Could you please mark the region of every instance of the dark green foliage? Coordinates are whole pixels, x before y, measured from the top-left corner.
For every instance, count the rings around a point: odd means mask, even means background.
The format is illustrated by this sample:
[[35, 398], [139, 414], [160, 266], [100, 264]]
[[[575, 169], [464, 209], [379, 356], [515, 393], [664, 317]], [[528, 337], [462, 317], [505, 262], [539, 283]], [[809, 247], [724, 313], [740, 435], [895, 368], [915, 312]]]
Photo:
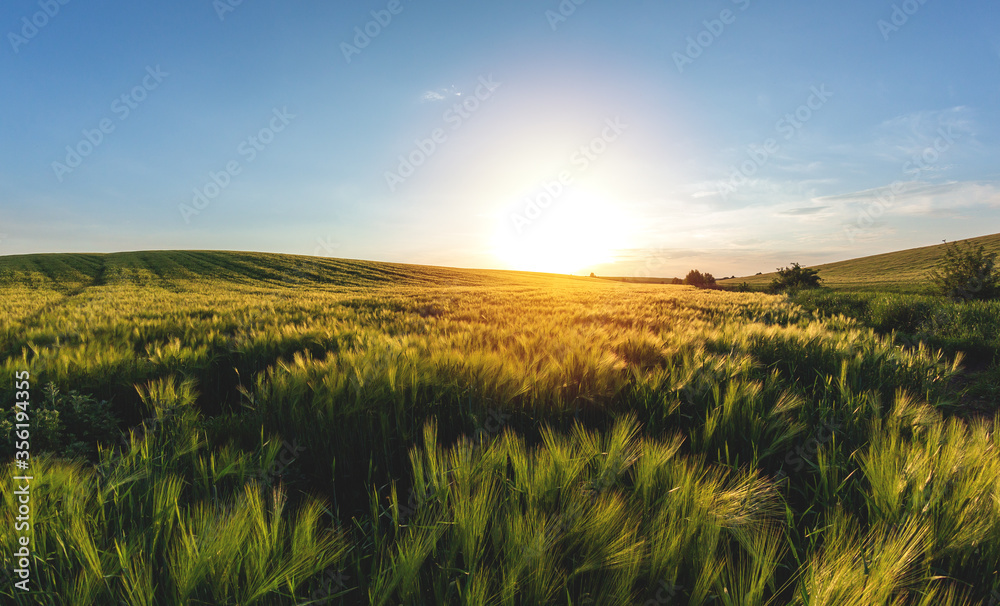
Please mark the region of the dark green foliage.
[[832, 292], [821, 289], [797, 293], [793, 301], [811, 311], [815, 311], [825, 316], [845, 315], [883, 334], [897, 333], [897, 340], [910, 346], [923, 342], [932, 347], [943, 349], [951, 354], [960, 353], [990, 362], [1000, 353], [1000, 301], [973, 301], [961, 303], [927, 295], [914, 295]]
[[[99, 444], [112, 444], [120, 438], [119, 420], [111, 411], [109, 403], [74, 391], [62, 395], [53, 383], [48, 383], [44, 390], [44, 398], [39, 398], [35, 406], [30, 412], [30, 445], [33, 452], [47, 452], [70, 458], [81, 458], [96, 461]], [[0, 418], [0, 436], [4, 440], [0, 447], [7, 457], [14, 451], [13, 418], [12, 410], [4, 409]]]
[[699, 288], [710, 288], [716, 286], [716, 281], [714, 277], [711, 273], [703, 273], [697, 270], [691, 270], [684, 279], [684, 284], [695, 286]]
[[945, 255], [938, 268], [931, 272], [929, 277], [936, 287], [939, 293], [955, 301], [990, 300], [1000, 296], [1000, 271], [996, 266], [997, 253], [987, 253], [982, 243], [977, 245], [968, 242], [964, 244], [952, 243], [945, 249]]
[[792, 266], [778, 269], [778, 275], [770, 284], [769, 290], [774, 293], [791, 291], [810, 288], [819, 288], [821, 280], [817, 270], [801, 267], [799, 263], [793, 263]]

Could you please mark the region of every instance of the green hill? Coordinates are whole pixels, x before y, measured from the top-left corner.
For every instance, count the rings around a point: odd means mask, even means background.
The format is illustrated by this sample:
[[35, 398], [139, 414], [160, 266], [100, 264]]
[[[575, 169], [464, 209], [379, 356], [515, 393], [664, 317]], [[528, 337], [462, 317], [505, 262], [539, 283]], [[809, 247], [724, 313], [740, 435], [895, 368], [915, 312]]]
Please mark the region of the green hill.
[[[824, 286], [842, 290], [873, 290], [916, 293], [928, 291], [927, 273], [942, 259], [946, 244], [935, 245], [814, 266], [818, 270]], [[767, 286], [777, 275], [773, 273], [718, 281], [722, 284], [736, 285], [745, 282], [755, 287]], [[960, 242], [982, 243], [988, 251], [1000, 253], [1000, 233], [966, 240]]]
[[270, 253], [217, 251], [143, 251], [103, 254], [32, 254], [0, 257], [0, 286], [20, 285], [67, 291], [93, 286], [123, 283], [158, 286], [174, 290], [184, 290], [192, 284], [207, 280], [246, 287], [278, 288], [315, 287], [372, 287], [382, 285], [415, 286], [457, 286], [498, 285], [522, 281], [527, 278], [550, 279], [555, 276], [496, 270], [475, 270]]

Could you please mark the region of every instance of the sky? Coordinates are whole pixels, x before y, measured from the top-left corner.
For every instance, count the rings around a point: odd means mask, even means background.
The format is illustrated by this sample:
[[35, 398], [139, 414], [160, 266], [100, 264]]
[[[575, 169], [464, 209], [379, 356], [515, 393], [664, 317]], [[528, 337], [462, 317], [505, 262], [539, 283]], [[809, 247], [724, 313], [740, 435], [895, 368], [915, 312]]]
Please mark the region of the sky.
[[720, 277], [749, 275], [795, 262], [810, 265], [1000, 232], [1000, 8], [994, 0], [843, 0], [839, 2], [736, 0], [563, 0], [480, 2], [409, 0], [342, 1], [178, 0], [169, 3], [65, 0], [6, 0], [0, 8], [0, 142], [0, 254], [178, 249], [250, 250], [422, 264], [630, 276], [676, 276], [696, 267]]

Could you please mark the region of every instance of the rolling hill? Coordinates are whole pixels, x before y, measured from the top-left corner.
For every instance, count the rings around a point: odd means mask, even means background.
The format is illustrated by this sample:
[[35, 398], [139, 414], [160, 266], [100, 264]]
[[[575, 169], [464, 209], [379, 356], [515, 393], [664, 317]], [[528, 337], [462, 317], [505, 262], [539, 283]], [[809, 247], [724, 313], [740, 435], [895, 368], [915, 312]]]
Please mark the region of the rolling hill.
[[[137, 285], [152, 285], [173, 290], [184, 290], [194, 283], [208, 280], [245, 288], [368, 288], [378, 286], [467, 286], [512, 284], [526, 280], [551, 279], [557, 276], [510, 271], [464, 269], [271, 253], [220, 251], [142, 251], [101, 254], [64, 253], [0, 256], [0, 286], [30, 286], [65, 292], [89, 287], [122, 283]], [[574, 277], [558, 276], [562, 280]]]
[[[847, 290], [872, 290], [916, 293], [928, 291], [927, 274], [942, 259], [946, 244], [911, 249], [814, 266], [823, 280], [823, 285], [834, 289]], [[736, 285], [745, 282], [754, 287], [766, 287], [776, 276], [775, 272], [765, 274], [718, 281], [724, 285]], [[984, 245], [988, 251], [1000, 253], [1000, 233], [961, 241]]]

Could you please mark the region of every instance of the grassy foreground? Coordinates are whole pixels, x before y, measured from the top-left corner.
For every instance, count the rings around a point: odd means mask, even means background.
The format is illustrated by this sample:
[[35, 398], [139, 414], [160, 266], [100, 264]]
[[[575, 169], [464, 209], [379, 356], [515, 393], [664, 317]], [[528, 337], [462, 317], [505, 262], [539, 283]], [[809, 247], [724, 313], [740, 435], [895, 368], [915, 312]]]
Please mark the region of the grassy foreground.
[[[996, 345], [958, 319], [953, 332], [896, 334], [894, 326], [874, 325], [871, 301], [861, 321], [848, 317], [850, 300], [793, 303], [780, 297], [559, 277], [231, 253], [139, 253], [0, 258], [0, 362], [2, 366], [0, 438], [9, 462], [15, 371], [32, 375], [32, 593], [24, 594], [5, 578], [0, 597], [11, 604], [721, 604], [886, 605], [992, 604], [1000, 597], [1000, 419], [994, 409], [965, 415], [960, 370], [967, 341], [981, 357]], [[14, 569], [16, 499], [5, 478], [0, 541], [6, 575]], [[980, 317], [997, 324], [1000, 310], [984, 306]]]

